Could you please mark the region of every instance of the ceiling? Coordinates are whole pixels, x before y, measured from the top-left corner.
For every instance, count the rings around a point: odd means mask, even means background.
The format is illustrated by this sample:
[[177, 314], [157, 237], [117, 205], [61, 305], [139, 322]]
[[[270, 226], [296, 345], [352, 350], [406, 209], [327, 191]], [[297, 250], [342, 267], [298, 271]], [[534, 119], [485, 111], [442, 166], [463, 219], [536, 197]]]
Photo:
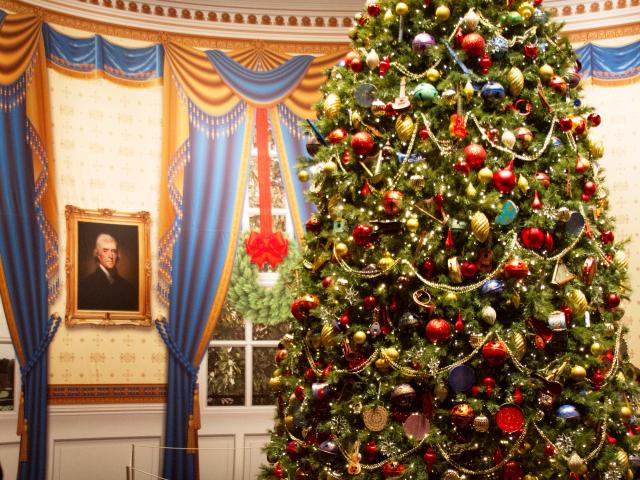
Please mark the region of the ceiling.
[[[353, 15], [362, 9], [365, 0], [316, 0], [312, 2], [299, 0], [271, 0], [213, 1], [201, 0], [179, 1], [143, 0], [25, 0], [21, 3], [47, 9], [57, 14], [73, 16], [116, 25], [147, 29], [152, 31], [211, 37], [264, 40], [339, 43], [348, 43], [346, 34], [353, 23]], [[584, 32], [598, 32], [599, 38], [640, 34], [640, 0], [544, 0], [544, 7], [552, 9], [560, 19], [566, 23], [565, 31], [575, 36], [572, 40], [590, 40], [593, 35]], [[15, 4], [17, 0], [6, 0]]]

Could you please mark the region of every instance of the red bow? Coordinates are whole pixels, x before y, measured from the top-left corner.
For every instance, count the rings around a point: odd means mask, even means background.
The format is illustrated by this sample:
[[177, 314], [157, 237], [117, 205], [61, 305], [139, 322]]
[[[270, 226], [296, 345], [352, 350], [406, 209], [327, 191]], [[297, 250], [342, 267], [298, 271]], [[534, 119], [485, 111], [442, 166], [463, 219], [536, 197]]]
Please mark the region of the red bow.
[[268, 234], [252, 231], [245, 242], [246, 252], [251, 257], [251, 261], [261, 269], [265, 263], [269, 263], [274, 270], [278, 264], [283, 262], [288, 252], [288, 241], [285, 239], [280, 231], [274, 233]]

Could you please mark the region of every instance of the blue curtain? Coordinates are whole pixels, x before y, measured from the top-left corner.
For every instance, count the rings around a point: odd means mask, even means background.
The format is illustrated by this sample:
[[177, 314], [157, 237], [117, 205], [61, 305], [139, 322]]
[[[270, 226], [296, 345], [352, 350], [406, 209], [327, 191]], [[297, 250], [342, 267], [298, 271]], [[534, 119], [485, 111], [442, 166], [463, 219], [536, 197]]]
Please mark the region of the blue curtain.
[[22, 445], [28, 452], [28, 461], [20, 461], [18, 478], [24, 480], [44, 479], [46, 466], [47, 392], [47, 348], [60, 322], [60, 318], [47, 317], [48, 309], [46, 271], [45, 241], [37, 220], [38, 214], [34, 197], [35, 187], [32, 154], [26, 135], [27, 121], [24, 101], [12, 108], [0, 110], [0, 253], [8, 295], [3, 301], [10, 322], [14, 323], [18, 336], [16, 347], [20, 361], [21, 376], [24, 399], [24, 417], [27, 427], [27, 445]]
[[623, 46], [617, 47], [606, 47], [595, 45], [591, 43], [586, 44], [577, 49], [576, 52], [582, 64], [582, 73], [583, 77], [591, 77], [594, 79], [604, 81], [627, 80], [640, 75], [640, 41]]
[[[198, 123], [190, 122], [189, 146], [191, 159], [185, 168], [180, 231], [173, 252], [169, 321], [157, 321], [157, 326], [170, 351], [168, 371], [168, 391], [165, 442], [167, 447], [185, 448], [188, 444], [189, 417], [194, 413], [193, 394], [196, 383], [197, 368], [192, 365], [199, 365], [206, 350], [213, 323], [211, 317], [215, 302], [225, 297], [218, 287], [223, 277], [229, 275], [239, 231], [237, 224], [246, 186], [246, 162], [240, 161], [246, 157], [253, 120], [251, 111], [245, 103], [241, 102], [227, 114], [208, 118], [207, 122]], [[183, 450], [165, 450], [163, 476], [172, 479], [191, 479], [196, 477], [196, 455], [189, 455]], [[215, 125], [215, 130], [209, 128], [204, 124]]]

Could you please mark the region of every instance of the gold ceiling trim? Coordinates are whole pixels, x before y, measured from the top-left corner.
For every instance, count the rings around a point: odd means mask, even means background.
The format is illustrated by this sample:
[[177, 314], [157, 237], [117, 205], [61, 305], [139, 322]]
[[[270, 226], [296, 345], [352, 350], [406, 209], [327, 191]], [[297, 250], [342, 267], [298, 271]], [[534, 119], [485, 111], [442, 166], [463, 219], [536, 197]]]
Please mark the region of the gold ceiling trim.
[[298, 41], [273, 40], [214, 37], [164, 32], [120, 25], [78, 17], [23, 3], [17, 0], [0, 0], [0, 8], [17, 13], [30, 13], [42, 17], [46, 22], [98, 34], [143, 41], [153, 43], [162, 43], [170, 41], [197, 48], [225, 50], [236, 50], [251, 47], [269, 49], [280, 53], [313, 54], [319, 55], [335, 53], [337, 49], [347, 50], [348, 42], [336, 42], [326, 43]]
[[591, 29], [577, 30], [569, 32], [563, 32], [569, 39], [571, 43], [586, 42], [591, 42], [600, 40], [620, 38], [623, 37], [638, 35], [640, 34], [640, 21], [628, 24], [603, 27]]

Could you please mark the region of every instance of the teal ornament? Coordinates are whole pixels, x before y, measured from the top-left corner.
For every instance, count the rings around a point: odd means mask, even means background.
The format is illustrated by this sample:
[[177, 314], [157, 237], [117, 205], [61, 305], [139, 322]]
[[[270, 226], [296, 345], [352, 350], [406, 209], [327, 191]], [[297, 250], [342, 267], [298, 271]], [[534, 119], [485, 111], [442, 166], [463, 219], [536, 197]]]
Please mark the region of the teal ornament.
[[501, 213], [496, 217], [495, 221], [499, 224], [504, 226], [512, 224], [517, 216], [518, 212], [518, 208], [516, 204], [511, 200], [507, 200], [502, 206]]
[[462, 220], [452, 219], [450, 223], [450, 226], [454, 240], [454, 241], [458, 241], [462, 239], [462, 236], [466, 234], [468, 223]]
[[565, 226], [566, 232], [571, 235], [578, 235], [583, 229], [585, 225], [585, 220], [581, 213], [576, 211], [573, 211], [570, 216], [570, 217]]
[[559, 406], [556, 412], [557, 416], [566, 420], [578, 422], [581, 417], [580, 413], [574, 405], [568, 404]]
[[340, 219], [339, 220], [335, 220], [333, 223], [333, 233], [343, 233], [345, 230], [345, 224], [344, 220]]
[[508, 52], [508, 41], [504, 37], [500, 36], [495, 36], [488, 40], [487, 47], [487, 51], [493, 58], [498, 59], [503, 58]]
[[505, 18], [504, 23], [509, 26], [513, 26], [518, 25], [523, 22], [523, 18], [518, 11], [511, 11], [509, 12], [508, 12]]
[[483, 86], [481, 90], [481, 95], [483, 99], [487, 100], [504, 98], [506, 94], [504, 88], [499, 82], [493, 82], [489, 81]]
[[539, 25], [543, 25], [547, 23], [549, 18], [548, 13], [540, 9], [535, 9], [532, 19], [533, 19], [533, 23]]
[[438, 96], [438, 92], [436, 88], [432, 84], [428, 83], [419, 83], [414, 90], [414, 97], [418, 100], [429, 103], [433, 102]]
[[490, 279], [481, 286], [480, 291], [481, 296], [496, 296], [502, 293], [504, 289], [504, 283], [497, 279]]
[[476, 377], [474, 369], [466, 365], [460, 365], [450, 370], [448, 380], [449, 385], [457, 392], [463, 392], [469, 390], [474, 384], [476, 380]]

